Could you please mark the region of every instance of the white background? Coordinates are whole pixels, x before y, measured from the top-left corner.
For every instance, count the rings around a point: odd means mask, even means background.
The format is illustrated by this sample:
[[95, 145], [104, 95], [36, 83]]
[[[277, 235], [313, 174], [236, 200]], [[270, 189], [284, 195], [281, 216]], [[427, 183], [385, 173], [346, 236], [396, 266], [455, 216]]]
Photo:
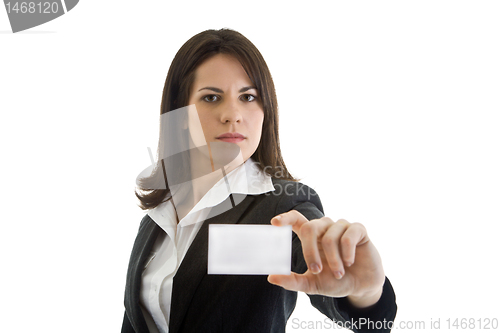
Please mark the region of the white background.
[[[65, 16], [24, 32], [12, 34], [5, 9], [0, 8], [0, 139], [2, 184], [0, 250], [1, 260], [0, 293], [4, 310], [0, 311], [1, 332], [118, 332], [121, 327], [125, 278], [129, 256], [143, 211], [138, 208], [134, 194], [135, 178], [149, 163], [147, 147], [156, 149], [161, 95], [169, 65], [179, 47], [193, 35], [206, 29], [228, 27], [245, 34], [263, 53], [275, 81], [280, 108], [281, 146], [289, 170], [320, 194], [327, 216], [363, 223], [382, 256], [386, 274], [391, 280], [397, 294], [398, 322], [419, 321], [441, 320], [441, 329], [446, 332], [446, 318], [499, 318], [498, 231], [500, 194], [499, 127], [500, 95], [500, 4], [495, 1], [402, 1], [300, 2], [116, 1], [82, 1]], [[302, 326], [325, 319], [302, 294], [286, 331], [307, 331], [292, 328], [292, 318]], [[312, 332], [326, 332], [316, 323]]]

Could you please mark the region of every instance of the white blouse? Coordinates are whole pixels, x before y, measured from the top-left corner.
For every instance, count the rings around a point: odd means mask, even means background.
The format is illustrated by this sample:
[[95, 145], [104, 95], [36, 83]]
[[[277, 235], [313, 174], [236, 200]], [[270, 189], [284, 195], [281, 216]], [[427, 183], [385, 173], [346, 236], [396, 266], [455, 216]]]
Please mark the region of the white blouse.
[[[211, 208], [222, 202], [232, 193], [241, 193], [249, 195], [256, 195], [275, 190], [271, 178], [260, 170], [255, 162], [250, 157], [246, 162], [227, 174], [226, 179], [220, 179], [182, 219], [177, 224], [176, 215], [172, 200], [163, 203], [146, 213], [166, 232], [159, 235], [154, 245], [142, 276], [140, 296], [141, 305], [150, 333], [168, 333], [173, 279], [184, 257], [202, 225]], [[221, 169], [216, 171], [222, 175]], [[213, 173], [206, 177], [214, 177]]]

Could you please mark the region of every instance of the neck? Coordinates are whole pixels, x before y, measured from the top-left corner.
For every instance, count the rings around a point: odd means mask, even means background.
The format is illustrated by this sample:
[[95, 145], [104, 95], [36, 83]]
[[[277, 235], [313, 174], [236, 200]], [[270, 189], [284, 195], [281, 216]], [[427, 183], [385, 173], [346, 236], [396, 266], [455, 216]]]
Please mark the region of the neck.
[[[235, 168], [244, 163], [243, 158], [237, 158], [227, 165], [222, 169], [214, 169], [214, 164], [209, 150], [209, 154], [198, 155], [197, 158], [191, 158], [190, 160], [191, 180], [178, 185], [173, 195], [173, 201], [178, 217], [177, 223], [184, 218], [205, 195], [218, 181], [235, 169]], [[209, 170], [207, 170], [207, 166], [211, 166]], [[210, 169], [212, 171], [207, 174]]]

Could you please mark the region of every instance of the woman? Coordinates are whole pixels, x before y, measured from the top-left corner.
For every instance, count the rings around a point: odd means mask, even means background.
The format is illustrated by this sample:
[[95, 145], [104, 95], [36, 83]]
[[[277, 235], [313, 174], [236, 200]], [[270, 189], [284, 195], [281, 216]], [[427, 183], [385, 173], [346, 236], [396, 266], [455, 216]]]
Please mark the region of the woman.
[[[273, 82], [266, 64], [257, 48], [242, 35], [232, 30], [205, 31], [193, 37], [182, 46], [171, 64], [164, 88], [161, 109], [161, 129], [157, 164], [151, 175], [140, 180], [138, 196], [142, 209], [150, 209], [143, 219], [133, 248], [128, 271], [125, 296], [125, 313], [122, 332], [284, 332], [286, 323], [294, 308], [298, 290], [307, 293], [315, 307], [331, 319], [343, 326], [361, 332], [381, 327], [380, 331], [390, 331], [386, 323], [394, 319], [396, 311], [395, 295], [389, 282], [385, 277], [380, 258], [362, 225], [341, 220], [335, 222], [324, 216], [319, 197], [313, 190], [298, 182], [288, 173], [279, 148], [277, 103]], [[294, 232], [292, 243], [292, 275], [207, 275], [208, 225], [219, 223], [291, 225]]]

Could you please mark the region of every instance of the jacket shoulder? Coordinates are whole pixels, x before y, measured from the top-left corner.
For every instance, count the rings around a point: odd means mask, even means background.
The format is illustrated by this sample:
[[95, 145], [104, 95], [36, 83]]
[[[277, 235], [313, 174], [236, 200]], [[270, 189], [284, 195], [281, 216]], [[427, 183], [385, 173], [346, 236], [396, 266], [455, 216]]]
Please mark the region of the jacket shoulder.
[[318, 193], [312, 188], [300, 182], [280, 179], [272, 178], [272, 180], [275, 190], [268, 195], [276, 196], [279, 200], [277, 206], [276, 215], [290, 210], [295, 209], [302, 213], [307, 219], [315, 219], [324, 216], [324, 210]]

